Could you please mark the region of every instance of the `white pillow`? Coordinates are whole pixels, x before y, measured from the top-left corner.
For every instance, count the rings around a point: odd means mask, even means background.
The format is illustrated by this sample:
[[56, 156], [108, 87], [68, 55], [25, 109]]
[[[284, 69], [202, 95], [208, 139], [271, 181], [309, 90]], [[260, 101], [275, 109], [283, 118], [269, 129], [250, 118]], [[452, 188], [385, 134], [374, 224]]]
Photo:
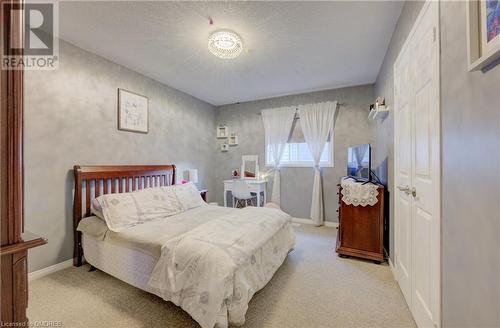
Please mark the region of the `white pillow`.
[[164, 188], [149, 188], [138, 191], [129, 193], [119, 193], [102, 195], [96, 199], [102, 210], [102, 214], [109, 229], [116, 232], [150, 221], [163, 218], [177, 214], [184, 210], [175, 193]]
[[194, 208], [207, 205], [205, 201], [201, 197], [200, 193], [196, 186], [191, 182], [189, 183], [164, 187], [166, 189], [170, 189], [174, 191], [183, 208], [185, 211]]

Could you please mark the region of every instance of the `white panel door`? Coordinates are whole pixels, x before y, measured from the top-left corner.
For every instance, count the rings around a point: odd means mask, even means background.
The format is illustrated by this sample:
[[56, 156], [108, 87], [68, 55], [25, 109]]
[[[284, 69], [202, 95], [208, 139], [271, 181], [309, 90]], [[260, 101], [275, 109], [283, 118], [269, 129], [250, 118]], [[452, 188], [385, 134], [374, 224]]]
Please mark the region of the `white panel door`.
[[411, 72], [413, 88], [413, 136], [414, 152], [412, 185], [414, 189], [412, 214], [413, 213], [413, 269], [412, 308], [414, 317], [419, 327], [432, 327], [434, 323], [438, 323], [439, 303], [436, 291], [439, 287], [439, 255], [440, 211], [439, 207], [440, 191], [439, 183], [440, 175], [440, 145], [439, 74], [438, 7], [438, 2], [431, 2], [429, 6], [423, 7], [423, 18], [419, 21], [411, 42]]
[[412, 241], [412, 234], [411, 223], [412, 225], [411, 210], [413, 200], [410, 193], [412, 182], [412, 114], [410, 99], [411, 90], [410, 77], [410, 52], [405, 48], [401, 53], [395, 66], [394, 75], [395, 73], [395, 114], [395, 146], [395, 179], [397, 187], [395, 191], [395, 218], [397, 219], [395, 223], [395, 244], [397, 252], [395, 258], [395, 263], [397, 275], [397, 279], [408, 304], [411, 305]]
[[419, 327], [432, 327], [440, 325], [440, 124], [439, 95], [439, 63], [438, 2], [429, 1], [424, 6], [395, 64], [395, 106], [394, 110], [395, 134], [395, 235], [396, 239], [395, 262], [397, 277], [399, 284], [416, 322]]

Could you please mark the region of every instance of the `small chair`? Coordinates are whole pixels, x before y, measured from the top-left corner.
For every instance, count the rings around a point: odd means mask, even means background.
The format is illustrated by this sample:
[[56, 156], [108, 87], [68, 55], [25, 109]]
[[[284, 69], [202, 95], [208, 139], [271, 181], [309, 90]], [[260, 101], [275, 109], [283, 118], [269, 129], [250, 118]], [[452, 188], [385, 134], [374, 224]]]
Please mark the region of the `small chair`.
[[[255, 206], [257, 197], [251, 193], [248, 185], [246, 181], [242, 179], [233, 181], [232, 196], [233, 194], [233, 207], [240, 208], [245, 207], [249, 205]], [[255, 198], [255, 203], [252, 202]]]

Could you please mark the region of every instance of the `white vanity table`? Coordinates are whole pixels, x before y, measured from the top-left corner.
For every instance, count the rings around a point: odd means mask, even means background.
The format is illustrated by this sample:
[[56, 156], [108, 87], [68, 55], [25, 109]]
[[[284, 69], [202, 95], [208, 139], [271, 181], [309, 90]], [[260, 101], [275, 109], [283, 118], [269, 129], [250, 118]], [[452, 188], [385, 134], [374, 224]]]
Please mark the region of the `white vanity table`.
[[[241, 167], [240, 174], [246, 182], [248, 186], [250, 193], [256, 194], [257, 198], [257, 207], [260, 207], [266, 204], [267, 199], [266, 190], [266, 180], [259, 179], [259, 162], [258, 155], [242, 155], [242, 163]], [[227, 195], [229, 191], [232, 191], [233, 185], [234, 180], [224, 180], [224, 206], [227, 207]], [[234, 203], [234, 197], [233, 199], [233, 205]]]
[[[262, 207], [261, 200], [263, 200], [263, 204], [266, 204], [267, 197], [266, 192], [266, 184], [267, 184], [266, 180], [245, 179], [248, 184], [251, 193], [256, 193], [257, 197], [257, 207]], [[227, 197], [228, 191], [232, 191], [233, 183], [234, 180], [224, 180], [224, 206], [227, 207]]]

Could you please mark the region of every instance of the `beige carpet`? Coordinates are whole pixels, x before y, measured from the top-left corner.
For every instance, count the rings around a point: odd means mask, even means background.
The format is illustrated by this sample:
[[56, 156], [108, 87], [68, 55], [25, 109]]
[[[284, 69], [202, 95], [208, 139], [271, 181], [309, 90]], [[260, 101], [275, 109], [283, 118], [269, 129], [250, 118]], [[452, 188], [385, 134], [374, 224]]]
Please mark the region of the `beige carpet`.
[[[336, 229], [302, 225], [295, 228], [297, 237], [296, 247], [266, 287], [254, 296], [249, 306], [244, 327], [416, 327], [414, 322], [387, 264], [378, 265], [365, 261], [339, 258], [334, 251]], [[31, 321], [38, 320], [61, 321], [64, 327], [199, 327], [188, 314], [171, 303], [165, 302], [159, 298], [128, 285], [102, 272], [88, 272], [88, 265], [80, 268], [69, 268], [31, 282], [28, 314]]]

